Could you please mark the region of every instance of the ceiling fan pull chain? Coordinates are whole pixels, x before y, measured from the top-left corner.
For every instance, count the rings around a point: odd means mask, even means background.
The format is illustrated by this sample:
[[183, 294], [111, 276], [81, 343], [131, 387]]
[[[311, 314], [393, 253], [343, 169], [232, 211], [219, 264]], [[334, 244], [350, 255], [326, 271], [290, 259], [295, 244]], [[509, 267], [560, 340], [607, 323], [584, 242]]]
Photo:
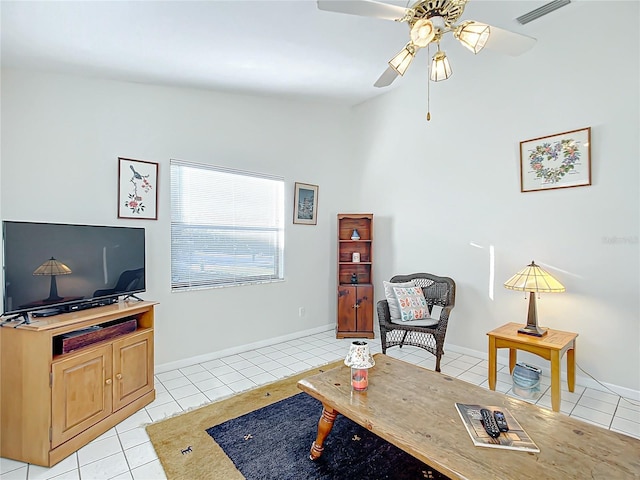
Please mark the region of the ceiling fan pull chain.
[[[428, 75], [427, 78], [427, 113], [426, 117], [428, 123], [431, 119], [430, 110], [430, 75]], [[427, 47], [428, 53], [427, 57], [429, 60], [430, 56], [430, 43]], [[428, 73], [430, 73], [431, 66], [432, 65], [428, 64]]]

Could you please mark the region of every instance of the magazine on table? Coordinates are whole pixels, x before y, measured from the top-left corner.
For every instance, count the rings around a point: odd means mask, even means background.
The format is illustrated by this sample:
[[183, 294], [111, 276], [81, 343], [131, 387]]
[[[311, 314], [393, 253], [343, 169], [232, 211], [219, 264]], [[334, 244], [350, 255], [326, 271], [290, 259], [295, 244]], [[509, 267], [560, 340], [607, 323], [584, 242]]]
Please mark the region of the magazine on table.
[[[540, 450], [512, 415], [507, 410], [502, 407], [455, 403], [456, 408], [475, 446], [534, 452], [540, 452]], [[493, 438], [485, 431], [482, 421], [480, 410], [485, 408], [492, 412], [498, 410], [504, 413], [508, 426], [508, 431], [500, 433], [499, 437]]]

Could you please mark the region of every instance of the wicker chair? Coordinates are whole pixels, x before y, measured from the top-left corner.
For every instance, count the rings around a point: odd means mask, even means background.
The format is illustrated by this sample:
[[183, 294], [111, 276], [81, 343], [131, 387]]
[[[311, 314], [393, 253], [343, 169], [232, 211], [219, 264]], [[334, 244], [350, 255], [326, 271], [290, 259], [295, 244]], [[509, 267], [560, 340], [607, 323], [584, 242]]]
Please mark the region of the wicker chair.
[[455, 295], [456, 285], [452, 278], [438, 276], [426, 273], [416, 273], [407, 275], [397, 275], [389, 280], [393, 283], [400, 283], [412, 281], [417, 286], [421, 286], [431, 314], [434, 304], [442, 307], [438, 323], [432, 326], [418, 326], [398, 320], [392, 321], [387, 300], [380, 300], [377, 304], [377, 311], [380, 328], [382, 352], [386, 353], [387, 347], [409, 345], [423, 348], [436, 356], [436, 363], [435, 370], [440, 373], [440, 364], [448, 321], [450, 313], [455, 304]]

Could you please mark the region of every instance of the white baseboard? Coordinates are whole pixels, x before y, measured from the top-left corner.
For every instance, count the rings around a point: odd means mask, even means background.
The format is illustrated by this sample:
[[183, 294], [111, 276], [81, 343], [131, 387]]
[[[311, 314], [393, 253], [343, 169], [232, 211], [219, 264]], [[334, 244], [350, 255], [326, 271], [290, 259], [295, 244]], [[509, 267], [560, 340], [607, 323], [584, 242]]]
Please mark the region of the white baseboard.
[[[334, 329], [336, 324], [328, 324], [326, 325], [244, 345], [168, 363], [155, 365], [156, 374], [185, 367], [199, 363], [202, 363], [220, 358], [285, 342], [294, 339], [299, 338]], [[593, 389], [616, 394], [629, 399], [640, 401], [640, 391], [595, 380], [591, 377], [582, 375], [579, 365], [577, 365], [576, 378], [576, 384]], [[488, 360], [488, 353], [474, 350], [467, 348], [445, 343], [445, 352], [450, 351]], [[538, 362], [529, 362], [541, 368], [545, 376], [550, 377], [550, 370], [548, 362], [542, 360]], [[508, 352], [503, 349], [498, 351], [498, 363], [508, 364]], [[562, 381], [566, 383], [566, 370], [561, 370]], [[379, 340], [379, 330], [375, 334]], [[537, 365], [542, 362], [546, 365]]]
[[336, 324], [329, 324], [324, 326], [318, 327], [264, 340], [227, 349], [187, 358], [182, 360], [161, 364], [155, 365], [155, 372], [160, 373], [185, 367], [199, 363], [203, 363], [220, 358], [237, 354], [281, 343], [298, 338], [304, 337], [329, 330], [334, 329]]
[[[576, 384], [604, 392], [613, 393], [631, 400], [640, 401], [640, 391], [600, 381], [595, 379], [588, 374], [584, 375], [581, 372], [581, 368], [578, 363], [576, 366]], [[488, 353], [445, 343], [445, 356], [447, 350], [458, 353], [465, 354], [488, 360]], [[529, 359], [540, 358], [533, 355], [524, 360], [542, 369], [544, 376], [550, 377], [550, 365], [547, 361], [542, 359], [538, 362]], [[508, 352], [506, 349], [498, 349], [498, 363], [508, 365], [509, 361]], [[561, 373], [562, 382], [566, 383], [567, 378], [566, 369], [566, 362], [563, 362]], [[523, 355], [529, 355], [525, 352], [522, 352]]]

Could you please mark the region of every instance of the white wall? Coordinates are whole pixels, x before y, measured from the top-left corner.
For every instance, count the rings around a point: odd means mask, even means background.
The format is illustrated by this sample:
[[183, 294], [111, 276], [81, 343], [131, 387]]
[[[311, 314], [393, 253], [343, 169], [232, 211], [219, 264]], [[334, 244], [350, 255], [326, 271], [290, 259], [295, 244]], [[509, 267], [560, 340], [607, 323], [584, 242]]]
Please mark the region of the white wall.
[[[575, 2], [569, 16], [560, 14], [570, 7], [530, 24], [529, 34], [540, 39], [533, 50], [515, 59], [484, 51], [467, 63], [455, 59], [470, 53], [448, 45], [455, 74], [448, 80], [431, 86], [431, 122], [426, 123], [426, 71], [407, 72], [401, 89], [357, 107], [359, 156], [364, 160], [361, 202], [377, 215], [376, 250], [378, 281], [396, 274], [426, 271], [455, 278], [457, 285], [457, 303], [451, 317], [447, 343], [486, 353], [488, 331], [508, 321], [526, 323], [527, 301], [523, 293], [504, 289], [502, 283], [533, 260], [544, 266], [566, 286], [566, 294], [543, 294], [537, 302], [540, 325], [579, 333], [576, 357], [579, 365], [598, 379], [635, 390], [640, 390], [639, 130], [639, 2]], [[591, 126], [592, 186], [548, 191], [520, 193], [519, 141]], [[536, 356], [528, 357], [535, 365], [547, 364]], [[585, 25], [597, 25], [597, 34]]]
[[[14, 71], [2, 71], [1, 213], [2, 219], [144, 226], [147, 230], [148, 299], [158, 300], [156, 363], [163, 364], [331, 324], [335, 321], [335, 213], [362, 211], [375, 213], [376, 284], [396, 273], [427, 271], [455, 278], [458, 286], [457, 304], [452, 314], [447, 344], [486, 353], [486, 332], [508, 321], [525, 322], [527, 304], [522, 293], [504, 290], [501, 283], [532, 260], [545, 266], [567, 286], [567, 293], [542, 296], [537, 304], [541, 325], [578, 332], [577, 363], [599, 380], [640, 391], [639, 220], [639, 107], [638, 2], [574, 2], [570, 16], [561, 10], [529, 25], [530, 33], [540, 39], [534, 50], [516, 59], [485, 51], [468, 62], [455, 62], [456, 56], [471, 55], [458, 46], [450, 51], [455, 73], [451, 80], [430, 86], [432, 121], [426, 124], [426, 74], [416, 60], [399, 89], [349, 111], [324, 105]], [[286, 282], [275, 284], [171, 294], [169, 290], [169, 158], [211, 163], [282, 175], [287, 179]], [[588, 126], [592, 127], [593, 186], [529, 193], [519, 192], [519, 141]], [[159, 221], [118, 220], [116, 216], [117, 156], [160, 162]], [[291, 225], [294, 181], [320, 184], [318, 226]], [[305, 306], [308, 316], [298, 319], [299, 306]], [[605, 64], [615, 71], [601, 73]]]
[[[18, 71], [2, 71], [2, 218], [11, 220], [145, 226], [147, 234], [147, 292], [143, 298], [160, 302], [157, 308], [156, 363], [163, 364], [313, 328], [325, 327], [335, 321], [335, 246], [336, 214], [351, 206], [352, 158], [346, 124], [351, 112], [343, 108], [192, 90], [168, 88]], [[286, 185], [285, 281], [271, 284], [170, 294], [170, 233], [169, 160], [173, 158], [208, 163], [285, 176]], [[126, 220], [116, 218], [118, 156], [159, 162], [159, 221]], [[319, 185], [318, 226], [293, 225], [293, 182], [297, 181]], [[307, 313], [300, 319], [298, 310], [302, 305]]]

